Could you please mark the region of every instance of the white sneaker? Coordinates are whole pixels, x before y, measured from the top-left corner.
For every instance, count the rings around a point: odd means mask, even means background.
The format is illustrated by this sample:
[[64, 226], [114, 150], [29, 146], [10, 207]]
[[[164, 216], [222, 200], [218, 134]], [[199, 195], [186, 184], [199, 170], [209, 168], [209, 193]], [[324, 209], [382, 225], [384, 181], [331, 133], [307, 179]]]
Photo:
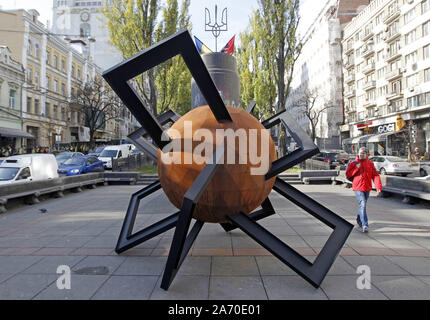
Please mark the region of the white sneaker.
[[366, 226], [365, 226], [362, 228], [362, 232], [365, 233], [369, 232], [368, 231], [368, 227]]

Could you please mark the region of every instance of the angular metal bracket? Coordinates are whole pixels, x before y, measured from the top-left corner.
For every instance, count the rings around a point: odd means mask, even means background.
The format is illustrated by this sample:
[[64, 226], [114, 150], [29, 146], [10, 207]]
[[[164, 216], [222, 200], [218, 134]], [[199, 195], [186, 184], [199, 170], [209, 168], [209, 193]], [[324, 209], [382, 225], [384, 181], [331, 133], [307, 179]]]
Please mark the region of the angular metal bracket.
[[274, 190], [309, 213], [316, 218], [334, 230], [313, 263], [309, 261], [257, 223], [251, 217], [242, 213], [227, 217], [243, 231], [278, 258], [315, 287], [318, 288], [334, 262], [354, 226], [314, 200], [310, 198], [287, 183], [278, 178], [275, 183]]

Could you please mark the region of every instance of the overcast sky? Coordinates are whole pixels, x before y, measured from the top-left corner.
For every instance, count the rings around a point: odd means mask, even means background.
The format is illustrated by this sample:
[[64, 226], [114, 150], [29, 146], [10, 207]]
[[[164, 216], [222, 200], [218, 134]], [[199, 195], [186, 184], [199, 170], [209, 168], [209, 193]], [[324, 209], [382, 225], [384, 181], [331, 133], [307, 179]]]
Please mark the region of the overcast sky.
[[[258, 8], [257, 0], [191, 0], [190, 11], [192, 26], [192, 34], [196, 36], [210, 48], [215, 51], [215, 42], [214, 38], [210, 32], [205, 32], [205, 8], [208, 8], [211, 13], [211, 19], [214, 20], [215, 4], [218, 8], [218, 23], [220, 23], [222, 10], [227, 7], [228, 21], [228, 31], [222, 32], [218, 38], [218, 52], [235, 34], [237, 35], [247, 27], [252, 11]], [[39, 20], [46, 25], [47, 20], [52, 21], [52, 0], [0, 0], [0, 6], [4, 9], [12, 9], [19, 8], [30, 9], [35, 8], [40, 14]], [[302, 0], [301, 21], [301, 30], [305, 30], [311, 21], [319, 11], [321, 7], [326, 1], [314, 0]]]

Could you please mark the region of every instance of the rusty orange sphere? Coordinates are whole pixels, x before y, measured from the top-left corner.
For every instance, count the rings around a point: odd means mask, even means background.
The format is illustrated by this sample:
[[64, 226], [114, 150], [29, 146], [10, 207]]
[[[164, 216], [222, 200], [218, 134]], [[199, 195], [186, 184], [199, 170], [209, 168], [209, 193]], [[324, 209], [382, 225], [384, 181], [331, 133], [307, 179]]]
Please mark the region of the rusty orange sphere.
[[[206, 164], [197, 164], [192, 156], [192, 163], [186, 164], [184, 160], [187, 156], [190, 160], [189, 152], [184, 152], [184, 139], [189, 138], [185, 134], [185, 121], [191, 121], [192, 127], [192, 138], [198, 129], [208, 129], [214, 137], [213, 141], [204, 141], [211, 144], [212, 149], [222, 144], [215, 139], [217, 129], [233, 129], [233, 131], [244, 128], [249, 142], [249, 129], [256, 129], [257, 135], [257, 155], [261, 155], [262, 149], [261, 142], [262, 136], [268, 143], [268, 168], [270, 169], [271, 163], [276, 160], [276, 151], [274, 143], [269, 133], [257, 119], [242, 109], [227, 107], [233, 122], [218, 122], [208, 106], [201, 106], [190, 111], [173, 124], [167, 133], [172, 140], [178, 137], [172, 134], [173, 129], [180, 133], [181, 147], [180, 151], [173, 151], [168, 154], [172, 157], [180, 157], [180, 163], [174, 163], [166, 164], [162, 159], [162, 150], [158, 154], [158, 170], [161, 186], [172, 204], [180, 209], [185, 194]], [[254, 165], [247, 159], [246, 164], [239, 164], [239, 138], [236, 137], [234, 148], [235, 164], [228, 164], [227, 157], [228, 148], [233, 148], [225, 143], [224, 164], [221, 164], [197, 203], [192, 218], [205, 222], [221, 223], [228, 221], [226, 217], [241, 212], [248, 214], [258, 207], [268, 196], [275, 182], [275, 177], [267, 180], [264, 174], [251, 174], [251, 168], [258, 168], [261, 164]], [[194, 150], [202, 141], [192, 141], [192, 150]], [[249, 156], [249, 143], [248, 148], [247, 156]]]

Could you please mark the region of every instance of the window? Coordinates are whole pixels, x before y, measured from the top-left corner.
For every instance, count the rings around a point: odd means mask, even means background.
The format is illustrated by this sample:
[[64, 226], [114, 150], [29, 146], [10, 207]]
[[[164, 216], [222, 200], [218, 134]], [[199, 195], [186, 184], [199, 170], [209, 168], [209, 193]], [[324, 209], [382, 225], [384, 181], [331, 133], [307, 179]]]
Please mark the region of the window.
[[381, 50], [377, 52], [377, 61], [379, 61], [383, 60], [383, 50]]
[[55, 54], [53, 57], [53, 67], [56, 69], [58, 69], [58, 58]]
[[418, 55], [417, 51], [415, 51], [405, 56], [405, 65], [408, 66], [418, 61], [417, 60]]
[[91, 34], [91, 28], [90, 24], [86, 23], [82, 23], [80, 26], [80, 36], [83, 37], [89, 37]]
[[50, 77], [48, 76], [46, 76], [46, 89], [49, 90], [50, 90]]
[[40, 57], [40, 49], [38, 44], [35, 44], [35, 56], [38, 60]]
[[415, 7], [409, 11], [404, 15], [405, 23], [406, 24], [412, 21], [416, 16], [416, 11]]
[[428, 45], [424, 47], [423, 49], [424, 55], [423, 53], [424, 59], [428, 59], [430, 56], [430, 45]]
[[64, 121], [65, 121], [65, 107], [62, 107], [61, 112], [61, 120]]
[[430, 27], [430, 21], [427, 21], [427, 22], [423, 24], [422, 29], [423, 37], [429, 35]]
[[54, 80], [54, 87], [53, 88], [54, 92], [57, 92], [58, 94], [58, 81], [56, 80]]
[[61, 92], [64, 97], [66, 94], [65, 84], [63, 83], [61, 83]]
[[418, 73], [416, 73], [412, 75], [408, 77], [407, 76], [406, 82], [407, 80], [407, 87], [410, 88], [416, 86], [418, 82]]
[[31, 113], [32, 103], [32, 99], [29, 97], [27, 97], [27, 112], [30, 113]]
[[53, 112], [53, 117], [56, 121], [58, 117], [57, 112], [58, 114], [58, 106], [56, 105], [54, 105]]
[[400, 93], [402, 89], [402, 85], [400, 84], [402, 84], [401, 80], [397, 80], [399, 81], [395, 81], [391, 83], [391, 93], [394, 94], [398, 94]]
[[71, 93], [72, 99], [75, 95], [75, 90], [72, 86], [71, 91]]
[[34, 101], [34, 113], [36, 114], [40, 114], [40, 108], [39, 101], [40, 100], [36, 99]]
[[46, 64], [49, 65], [50, 65], [50, 53], [47, 49], [46, 54]]
[[416, 29], [415, 29], [411, 31], [405, 35], [405, 44], [407, 45], [415, 41], [416, 39]]
[[47, 101], [47, 103], [45, 103], [45, 115], [48, 119], [50, 116], [50, 105]]
[[37, 88], [39, 85], [39, 72], [37, 71], [35, 71], [35, 84]]
[[430, 8], [430, 0], [424, 0], [421, 5], [422, 7], [422, 13], [423, 13], [427, 12]]
[[78, 67], [78, 79], [81, 79], [81, 71]]
[[385, 11], [383, 11], [378, 15], [377, 16], [375, 21], [376, 23], [376, 25], [378, 25], [382, 23], [385, 17]]
[[388, 37], [390, 37], [398, 33], [399, 31], [399, 21], [397, 20], [388, 27]]
[[65, 61], [63, 58], [61, 61], [61, 71], [64, 72], [65, 72]]
[[31, 175], [29, 167], [25, 167], [25, 168], [21, 170], [21, 171], [16, 179], [17, 180], [22, 180], [27, 179], [32, 176]]
[[27, 82], [30, 84], [32, 84], [32, 69], [30, 68], [28, 68], [27, 73]]
[[72, 77], [75, 78], [75, 66], [72, 65]]
[[424, 81], [426, 82], [430, 81], [430, 68], [426, 69], [424, 71]]
[[16, 90], [12, 89], [9, 92], [9, 107], [13, 109], [17, 108], [16, 107]]
[[390, 44], [390, 57], [397, 54], [399, 49], [400, 49], [400, 40], [398, 40]]
[[377, 71], [377, 79], [379, 79], [384, 78], [384, 77], [386, 73], [386, 67], [384, 67], [378, 70]]
[[28, 40], [27, 54], [30, 55], [32, 55], [32, 45], [31, 40]]

